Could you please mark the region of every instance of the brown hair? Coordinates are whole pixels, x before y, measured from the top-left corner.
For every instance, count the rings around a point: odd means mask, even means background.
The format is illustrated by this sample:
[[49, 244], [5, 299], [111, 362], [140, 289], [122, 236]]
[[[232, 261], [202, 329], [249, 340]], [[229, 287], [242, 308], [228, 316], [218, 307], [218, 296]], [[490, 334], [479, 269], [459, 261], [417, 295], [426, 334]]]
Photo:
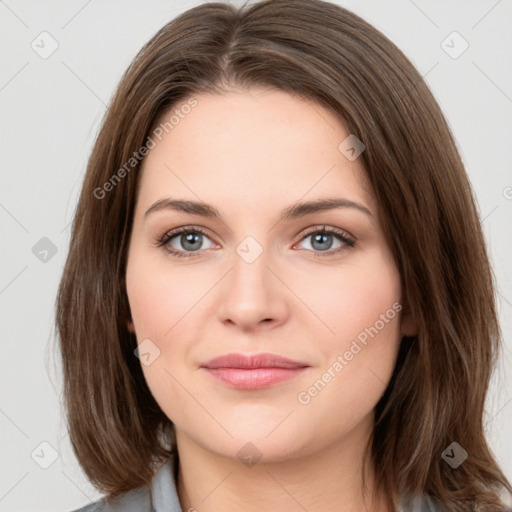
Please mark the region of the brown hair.
[[[499, 503], [496, 493], [501, 486], [512, 492], [512, 487], [496, 463], [486, 441], [482, 423], [488, 384], [500, 350], [501, 335], [496, 312], [493, 280], [473, 194], [449, 127], [425, 82], [404, 54], [387, 38], [361, 18], [339, 6], [319, 0], [267, 0], [239, 8], [223, 3], [207, 3], [188, 10], [162, 28], [142, 49], [126, 71], [109, 106], [90, 157], [72, 227], [70, 248], [57, 298], [56, 320], [64, 371], [64, 397], [71, 443], [81, 466], [94, 486], [111, 497], [150, 482], [155, 470], [176, 448], [172, 424], [153, 398], [134, 352], [138, 342], [127, 326], [130, 315], [125, 286], [126, 259], [140, 175], [139, 149], [147, 144], [155, 124], [172, 105], [203, 92], [222, 93], [228, 87], [262, 86], [293, 93], [330, 109], [367, 147], [360, 157], [378, 205], [381, 224], [401, 275], [405, 306], [418, 325], [418, 336], [402, 339], [395, 372], [376, 409], [376, 422], [365, 460], [372, 460], [379, 488], [385, 489], [394, 510], [398, 496], [429, 495], [449, 511], [488, 510]], [[455, 440], [470, 454], [455, 470], [440, 455]]]

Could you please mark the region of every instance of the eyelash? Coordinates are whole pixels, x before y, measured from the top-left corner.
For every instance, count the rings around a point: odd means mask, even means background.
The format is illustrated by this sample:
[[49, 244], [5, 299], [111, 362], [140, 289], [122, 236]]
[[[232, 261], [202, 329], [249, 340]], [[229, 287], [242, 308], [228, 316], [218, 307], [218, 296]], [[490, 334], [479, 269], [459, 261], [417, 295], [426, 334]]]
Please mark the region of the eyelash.
[[[316, 226], [303, 235], [297, 244], [314, 234], [326, 234], [333, 235], [339, 239], [345, 245], [336, 249], [327, 251], [323, 251], [307, 250], [317, 257], [322, 257], [333, 256], [351, 248], [355, 247], [356, 243], [355, 239], [350, 236], [345, 232], [336, 228], [327, 228], [324, 226], [320, 228]], [[210, 238], [207, 232], [199, 227], [183, 227], [171, 231], [158, 238], [155, 245], [163, 250], [167, 253], [173, 256], [180, 257], [192, 258], [200, 256], [200, 251], [196, 251], [190, 252], [172, 249], [168, 245], [170, 241], [178, 235], [185, 233], [198, 233]]]

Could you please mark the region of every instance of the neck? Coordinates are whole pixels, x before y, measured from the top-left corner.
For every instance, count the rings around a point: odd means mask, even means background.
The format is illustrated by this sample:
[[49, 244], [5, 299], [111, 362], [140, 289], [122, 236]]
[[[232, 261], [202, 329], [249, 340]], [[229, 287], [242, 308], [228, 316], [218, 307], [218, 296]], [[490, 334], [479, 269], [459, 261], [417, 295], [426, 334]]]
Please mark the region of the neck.
[[177, 430], [177, 443], [180, 463], [178, 474], [177, 489], [183, 511], [211, 512], [221, 510], [228, 512], [243, 510], [247, 512], [259, 511], [274, 512], [285, 510], [291, 512], [353, 512], [357, 511], [376, 512], [389, 512], [383, 492], [378, 492], [373, 498], [374, 484], [372, 471], [366, 473], [366, 491], [362, 487], [362, 461], [364, 442], [355, 443], [353, 437], [330, 445], [321, 451], [276, 462], [259, 462], [249, 468], [236, 459], [221, 456], [198, 445], [181, 431]]

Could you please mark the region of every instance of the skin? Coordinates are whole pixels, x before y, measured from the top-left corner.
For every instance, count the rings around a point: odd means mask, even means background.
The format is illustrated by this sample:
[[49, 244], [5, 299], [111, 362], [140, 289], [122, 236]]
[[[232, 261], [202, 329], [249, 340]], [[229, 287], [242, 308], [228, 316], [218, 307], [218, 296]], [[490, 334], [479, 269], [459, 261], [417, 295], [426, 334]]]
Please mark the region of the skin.
[[[149, 388], [164, 412], [175, 423], [180, 461], [178, 492], [183, 510], [214, 511], [335, 511], [387, 511], [380, 495], [374, 503], [368, 494], [364, 505], [361, 476], [363, 451], [374, 424], [374, 408], [392, 376], [401, 337], [414, 334], [415, 325], [399, 312], [337, 373], [331, 367], [364, 329], [374, 325], [402, 296], [400, 277], [379, 223], [377, 205], [368, 188], [360, 158], [350, 162], [337, 147], [349, 134], [339, 120], [322, 106], [273, 89], [230, 90], [226, 95], [196, 94], [197, 104], [145, 157], [129, 248], [126, 280], [132, 320], [127, 327], [135, 333], [139, 343], [148, 338], [160, 351], [158, 358], [142, 368]], [[262, 390], [235, 390], [212, 378], [199, 364], [230, 352], [249, 354], [269, 352], [307, 363], [311, 367], [296, 377]], [[372, 216], [353, 208], [334, 209], [280, 222], [280, 211], [300, 200], [306, 201], [340, 196], [365, 206]], [[167, 209], [143, 216], [153, 203], [165, 197], [207, 202], [220, 210], [222, 221]], [[203, 228], [207, 233], [192, 251], [181, 234], [167, 244], [193, 257], [174, 257], [155, 243], [169, 231], [183, 226]], [[316, 233], [325, 225], [345, 231], [357, 242], [352, 248], [333, 235], [322, 247], [314, 243]], [[248, 235], [255, 239], [263, 252], [250, 264], [235, 251]], [[332, 380], [305, 405], [297, 398], [330, 368]], [[238, 458], [237, 453], [249, 441], [261, 452], [261, 459], [250, 468]], [[371, 470], [367, 475], [370, 492], [374, 489]], [[324, 255], [342, 247], [340, 253]]]

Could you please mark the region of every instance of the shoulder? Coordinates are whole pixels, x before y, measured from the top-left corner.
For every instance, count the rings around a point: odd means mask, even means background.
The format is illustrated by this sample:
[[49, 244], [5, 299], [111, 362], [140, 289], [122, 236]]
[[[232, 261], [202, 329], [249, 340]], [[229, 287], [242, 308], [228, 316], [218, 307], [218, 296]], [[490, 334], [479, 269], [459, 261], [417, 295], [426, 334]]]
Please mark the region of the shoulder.
[[173, 469], [177, 463], [177, 456], [171, 456], [158, 470], [154, 476], [150, 486], [145, 485], [109, 499], [105, 497], [69, 512], [158, 512], [162, 511], [169, 512], [182, 512], [177, 493]]
[[74, 510], [69, 512], [102, 512], [106, 510], [105, 507], [105, 503], [103, 499], [97, 501], [85, 506]]
[[104, 497], [80, 508], [69, 512], [152, 512], [151, 498], [149, 489], [146, 485], [122, 494], [114, 498], [108, 499]]
[[69, 512], [152, 512], [151, 498], [149, 489], [146, 485], [120, 495], [115, 498], [108, 499], [104, 497], [80, 508]]

